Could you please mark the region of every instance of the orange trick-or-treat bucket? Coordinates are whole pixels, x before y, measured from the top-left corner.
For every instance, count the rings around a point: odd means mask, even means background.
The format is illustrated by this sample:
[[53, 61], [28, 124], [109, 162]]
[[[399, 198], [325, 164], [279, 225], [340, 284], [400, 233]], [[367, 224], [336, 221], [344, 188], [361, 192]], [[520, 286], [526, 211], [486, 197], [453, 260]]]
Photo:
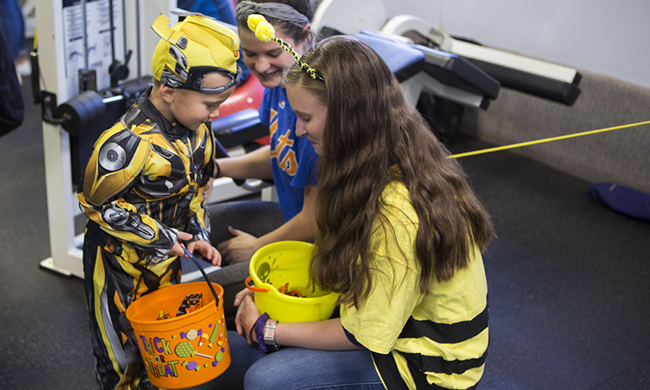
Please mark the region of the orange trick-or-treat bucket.
[[[208, 382], [223, 373], [230, 366], [231, 356], [228, 344], [222, 300], [223, 289], [220, 285], [212, 283], [213, 290], [207, 283], [200, 282], [178, 284], [160, 289], [137, 299], [127, 308], [126, 315], [133, 328], [150, 382], [155, 386], [167, 389], [178, 389], [192, 387]], [[186, 311], [184, 315], [179, 308]], [[215, 301], [215, 294], [219, 297]]]

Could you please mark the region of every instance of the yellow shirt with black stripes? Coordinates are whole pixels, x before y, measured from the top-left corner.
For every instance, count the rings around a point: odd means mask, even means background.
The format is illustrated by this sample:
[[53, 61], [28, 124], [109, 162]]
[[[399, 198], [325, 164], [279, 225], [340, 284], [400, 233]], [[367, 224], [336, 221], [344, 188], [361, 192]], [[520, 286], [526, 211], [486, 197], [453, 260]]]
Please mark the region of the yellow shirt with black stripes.
[[488, 344], [488, 324], [487, 283], [481, 253], [474, 244], [468, 267], [457, 271], [451, 280], [443, 282], [435, 281], [431, 290], [426, 294], [420, 294], [418, 286], [420, 267], [416, 259], [414, 244], [418, 226], [418, 219], [410, 200], [409, 192], [401, 182], [391, 182], [382, 193], [383, 212], [387, 217], [387, 221], [378, 218], [373, 225], [372, 247], [374, 255], [372, 269], [373, 287], [367, 299], [360, 303], [359, 307], [349, 306], [341, 307], [341, 319], [343, 327], [354, 336], [357, 341], [371, 351], [378, 373], [387, 389], [474, 389], [483, 374]]

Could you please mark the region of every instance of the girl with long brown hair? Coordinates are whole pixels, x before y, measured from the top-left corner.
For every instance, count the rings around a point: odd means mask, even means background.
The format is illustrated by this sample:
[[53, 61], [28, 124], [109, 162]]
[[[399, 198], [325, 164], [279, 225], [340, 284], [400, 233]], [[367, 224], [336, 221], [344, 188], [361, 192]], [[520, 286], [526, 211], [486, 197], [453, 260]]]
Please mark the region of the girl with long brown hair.
[[[407, 389], [475, 389], [483, 373], [488, 345], [487, 284], [481, 255], [494, 234], [488, 215], [471, 189], [461, 168], [436, 138], [420, 115], [406, 103], [396, 79], [380, 56], [358, 38], [337, 36], [325, 40], [300, 58], [308, 67], [293, 66], [284, 81], [290, 103], [297, 116], [296, 134], [309, 138], [320, 158], [318, 167], [319, 191], [316, 203], [316, 213], [319, 230], [310, 270], [315, 283], [326, 289], [340, 293], [340, 318], [311, 323], [277, 323], [273, 342], [285, 348], [256, 362], [246, 373], [246, 388], [301, 388], [300, 383], [316, 384], [312, 388], [358, 388], [361, 383], [370, 388]], [[249, 295], [242, 293], [237, 322], [238, 332], [258, 338], [256, 322], [273, 320], [260, 314]], [[313, 68], [319, 77], [311, 77], [304, 68]], [[295, 361], [311, 361], [295, 367]], [[349, 376], [350, 367], [359, 377]], [[291, 362], [283, 369], [280, 361]]]

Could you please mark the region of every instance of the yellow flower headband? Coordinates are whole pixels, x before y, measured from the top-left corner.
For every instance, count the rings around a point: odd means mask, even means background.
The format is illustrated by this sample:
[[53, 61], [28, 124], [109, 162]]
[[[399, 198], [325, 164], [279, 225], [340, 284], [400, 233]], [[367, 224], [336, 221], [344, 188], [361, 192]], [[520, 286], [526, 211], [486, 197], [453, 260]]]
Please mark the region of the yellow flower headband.
[[256, 37], [263, 42], [275, 41], [282, 49], [291, 54], [301, 70], [305, 71], [312, 79], [324, 82], [323, 78], [319, 72], [301, 60], [301, 56], [292, 48], [290, 44], [275, 36], [275, 28], [267, 21], [263, 15], [257, 14], [252, 14], [247, 18], [247, 23], [250, 30], [254, 32]]

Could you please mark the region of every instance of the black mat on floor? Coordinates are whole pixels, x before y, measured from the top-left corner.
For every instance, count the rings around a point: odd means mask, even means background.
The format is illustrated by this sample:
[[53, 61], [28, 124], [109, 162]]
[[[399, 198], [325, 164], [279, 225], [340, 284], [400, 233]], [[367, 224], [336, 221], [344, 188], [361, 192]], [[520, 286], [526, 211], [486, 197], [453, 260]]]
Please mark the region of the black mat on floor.
[[[491, 344], [486, 373], [480, 389], [649, 389], [650, 382], [650, 224], [621, 215], [591, 200], [585, 191], [590, 184], [509, 152], [502, 152], [460, 159], [474, 187], [492, 216], [498, 236], [491, 244], [485, 257], [489, 288]], [[479, 149], [483, 146], [474, 139], [456, 141], [453, 146], [455, 152]]]

